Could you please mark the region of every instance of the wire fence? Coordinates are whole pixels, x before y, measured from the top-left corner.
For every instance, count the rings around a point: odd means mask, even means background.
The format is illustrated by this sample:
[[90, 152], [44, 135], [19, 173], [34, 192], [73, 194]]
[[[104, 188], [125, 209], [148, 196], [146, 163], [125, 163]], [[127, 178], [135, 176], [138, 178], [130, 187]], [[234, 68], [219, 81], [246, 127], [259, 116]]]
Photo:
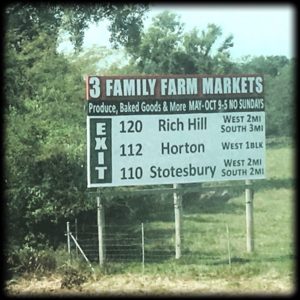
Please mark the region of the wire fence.
[[[140, 224], [128, 225], [108, 226], [104, 227], [104, 238], [103, 238], [105, 262], [137, 262], [150, 263], [161, 262], [175, 258], [175, 227], [174, 222], [148, 222]], [[201, 222], [196, 230], [192, 230], [188, 227], [183, 225], [181, 235], [181, 257], [187, 263], [192, 262], [196, 262], [207, 264], [230, 263], [239, 257], [241, 253], [245, 253], [245, 233], [241, 230], [236, 230], [236, 228], [231, 228], [230, 224], [219, 222]], [[89, 261], [94, 262], [99, 262], [99, 246], [97, 226], [85, 226], [84, 231], [78, 231], [74, 222], [70, 226], [70, 231], [82, 249]], [[74, 255], [81, 256], [74, 242], [70, 242], [70, 252]], [[183, 224], [190, 219], [183, 217]]]
[[[117, 224], [104, 223], [104, 209], [99, 196], [97, 196], [97, 225], [89, 225], [91, 221], [79, 223], [75, 220], [68, 224], [67, 237], [72, 233], [72, 239], [68, 239], [68, 248], [70, 252], [79, 255], [78, 249], [86, 255], [88, 261], [101, 263], [106, 262], [136, 262], [149, 263], [161, 262], [181, 257], [181, 263], [221, 264], [228, 263], [241, 258], [241, 254], [246, 253], [246, 226], [240, 226], [240, 222], [230, 223], [229, 219], [225, 217], [226, 213], [245, 213], [244, 203], [240, 206], [234, 203], [227, 203], [230, 197], [226, 189], [220, 186], [220, 190], [200, 193], [191, 193], [189, 186], [189, 196], [185, 198], [185, 209], [178, 214], [178, 209], [181, 205], [181, 200], [176, 202], [170, 201], [175, 188], [164, 191], [170, 194], [167, 198], [162, 198], [163, 207], [160, 211], [155, 210], [155, 215], [143, 210], [143, 215], [147, 216], [148, 220], [138, 224], [121, 223]], [[120, 222], [124, 212], [120, 211]], [[166, 195], [159, 190], [161, 197]], [[250, 239], [247, 234], [247, 244]], [[178, 225], [181, 229], [179, 236]]]

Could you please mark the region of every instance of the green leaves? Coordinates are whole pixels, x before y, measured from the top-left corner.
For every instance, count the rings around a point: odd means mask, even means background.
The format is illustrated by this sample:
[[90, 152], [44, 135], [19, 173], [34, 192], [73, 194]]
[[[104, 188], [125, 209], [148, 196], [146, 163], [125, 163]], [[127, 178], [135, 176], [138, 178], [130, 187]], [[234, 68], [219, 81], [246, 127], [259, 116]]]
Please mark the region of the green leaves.
[[[86, 183], [86, 114], [84, 110], [84, 84], [83, 75], [92, 71], [90, 68], [93, 62], [107, 56], [107, 52], [93, 54], [92, 63], [89, 58], [78, 59], [78, 54], [82, 45], [85, 30], [91, 22], [98, 22], [106, 17], [111, 22], [112, 40], [116, 45], [132, 46], [139, 41], [143, 15], [147, 8], [143, 5], [121, 5], [115, 6], [110, 4], [82, 5], [55, 5], [43, 4], [10, 4], [5, 11], [6, 30], [4, 43], [5, 47], [5, 83], [4, 87], [6, 99], [5, 108], [5, 135], [4, 139], [5, 159], [5, 175], [7, 202], [7, 227], [10, 240], [19, 244], [27, 240], [32, 244], [35, 236], [42, 236], [45, 240], [55, 224], [61, 224], [62, 220], [73, 217], [90, 207], [85, 197]], [[67, 31], [76, 50], [73, 59], [68, 59], [56, 51], [61, 31]]]
[[83, 168], [85, 157], [84, 153], [85, 137], [85, 114], [83, 110], [83, 90], [84, 85], [79, 71], [74, 67], [61, 55], [56, 53], [56, 46], [52, 37], [42, 31], [34, 40], [23, 41], [23, 48], [17, 51], [11, 46], [16, 35], [9, 35], [6, 40], [6, 54], [7, 62], [5, 72], [5, 83], [6, 99], [4, 148], [5, 152], [5, 174], [7, 201], [7, 218], [9, 235], [13, 242], [16, 238], [20, 244], [30, 231], [34, 235], [40, 232], [47, 233], [49, 229], [42, 224], [58, 223], [62, 218], [77, 213], [82, 207], [83, 192], [85, 191], [85, 173]]
[[284, 56], [258, 56], [254, 57], [248, 56], [250, 57], [244, 57], [244, 60], [241, 66], [242, 68], [247, 70], [247, 72], [252, 73], [263, 73], [271, 76], [274, 77], [278, 75], [281, 68], [288, 64], [289, 60]]
[[153, 19], [152, 26], [142, 36], [141, 42], [139, 46], [128, 50], [137, 65], [140, 72], [149, 73], [169, 73], [173, 74], [210, 73], [223, 73], [229, 71], [231, 65], [229, 62], [230, 55], [229, 50], [233, 45], [233, 35], [228, 36], [218, 47], [219, 40], [222, 36], [222, 29], [214, 24], [209, 24], [206, 31], [202, 30], [201, 35], [196, 28], [187, 33], [183, 33], [184, 24], [180, 22], [180, 18], [175, 14], [165, 11]]
[[265, 80], [266, 82], [266, 113], [267, 119], [266, 121], [267, 135], [292, 136], [295, 134], [296, 128], [295, 119], [296, 121], [295, 108], [295, 87], [294, 70], [295, 66], [292, 60], [283, 67], [278, 69], [278, 75], [274, 77], [270, 76], [266, 76]]
[[141, 30], [143, 25], [142, 18], [147, 9], [147, 5], [132, 4], [128, 5], [96, 4], [83, 5], [73, 4], [55, 5], [46, 3], [40, 4], [20, 4], [16, 3], [7, 7], [5, 14], [9, 28], [14, 31], [18, 38], [14, 42], [14, 46], [17, 51], [22, 51], [24, 41], [33, 41], [43, 32], [49, 36], [55, 38], [56, 45], [60, 30], [66, 30], [70, 35], [70, 39], [75, 48], [76, 52], [80, 52], [83, 42], [84, 32], [91, 22], [98, 22], [105, 18], [111, 21], [110, 29], [111, 33], [111, 41], [117, 46], [119, 45], [132, 46], [138, 42]]

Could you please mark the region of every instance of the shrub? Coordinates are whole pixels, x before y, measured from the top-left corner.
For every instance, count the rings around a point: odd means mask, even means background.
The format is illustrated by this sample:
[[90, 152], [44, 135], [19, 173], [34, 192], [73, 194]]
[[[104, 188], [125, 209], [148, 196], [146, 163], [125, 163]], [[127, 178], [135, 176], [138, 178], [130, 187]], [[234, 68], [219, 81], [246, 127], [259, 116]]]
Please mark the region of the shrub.
[[26, 244], [24, 247], [18, 250], [15, 250], [11, 253], [7, 255], [7, 259], [8, 271], [14, 274], [27, 273], [44, 273], [56, 270], [56, 262], [55, 253], [52, 249], [48, 250], [36, 250]]

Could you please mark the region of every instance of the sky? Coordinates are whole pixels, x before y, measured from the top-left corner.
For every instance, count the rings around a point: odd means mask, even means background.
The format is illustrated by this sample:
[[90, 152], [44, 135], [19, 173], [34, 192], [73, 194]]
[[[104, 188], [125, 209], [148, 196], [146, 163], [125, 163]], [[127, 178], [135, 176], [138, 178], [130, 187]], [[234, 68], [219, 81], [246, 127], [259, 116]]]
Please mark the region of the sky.
[[[185, 24], [185, 31], [188, 32], [195, 28], [200, 31], [206, 30], [208, 23], [213, 23], [221, 27], [223, 34], [223, 39], [232, 33], [234, 45], [230, 52], [233, 59], [239, 59], [246, 55], [254, 56], [265, 55], [263, 56], [278, 55], [283, 55], [290, 58], [295, 56], [294, 50], [295, 34], [295, 12], [296, 8], [291, 4], [269, 5], [214, 5], [202, 5], [198, 4], [180, 5], [155, 4], [150, 6], [150, 10], [144, 23], [145, 31], [151, 24], [152, 18], [166, 9], [180, 16], [180, 21]], [[108, 22], [104, 21], [97, 26], [93, 25], [86, 32], [84, 42], [84, 47], [87, 48], [93, 45], [111, 47], [109, 40], [109, 33], [107, 29]]]

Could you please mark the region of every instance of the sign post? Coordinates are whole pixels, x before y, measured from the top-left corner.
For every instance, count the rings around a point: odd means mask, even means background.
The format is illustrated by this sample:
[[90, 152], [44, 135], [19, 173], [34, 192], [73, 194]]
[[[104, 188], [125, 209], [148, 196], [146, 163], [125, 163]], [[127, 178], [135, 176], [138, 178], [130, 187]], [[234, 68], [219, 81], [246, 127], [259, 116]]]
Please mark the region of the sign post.
[[[178, 259], [181, 257], [181, 239], [182, 219], [182, 196], [178, 191], [174, 191], [173, 198], [174, 196], [174, 205], [175, 225], [175, 258]], [[179, 184], [175, 184], [174, 183], [173, 188], [176, 189], [179, 187]]]
[[99, 261], [99, 265], [102, 266], [104, 262], [105, 258], [104, 238], [104, 208], [101, 200], [102, 200], [100, 196], [97, 196], [97, 217], [98, 237], [98, 249]]
[[246, 236], [247, 252], [251, 252], [250, 253], [254, 251], [254, 231], [253, 212], [253, 194], [252, 184], [251, 180], [246, 180], [246, 186], [247, 186], [245, 191], [246, 203]]

